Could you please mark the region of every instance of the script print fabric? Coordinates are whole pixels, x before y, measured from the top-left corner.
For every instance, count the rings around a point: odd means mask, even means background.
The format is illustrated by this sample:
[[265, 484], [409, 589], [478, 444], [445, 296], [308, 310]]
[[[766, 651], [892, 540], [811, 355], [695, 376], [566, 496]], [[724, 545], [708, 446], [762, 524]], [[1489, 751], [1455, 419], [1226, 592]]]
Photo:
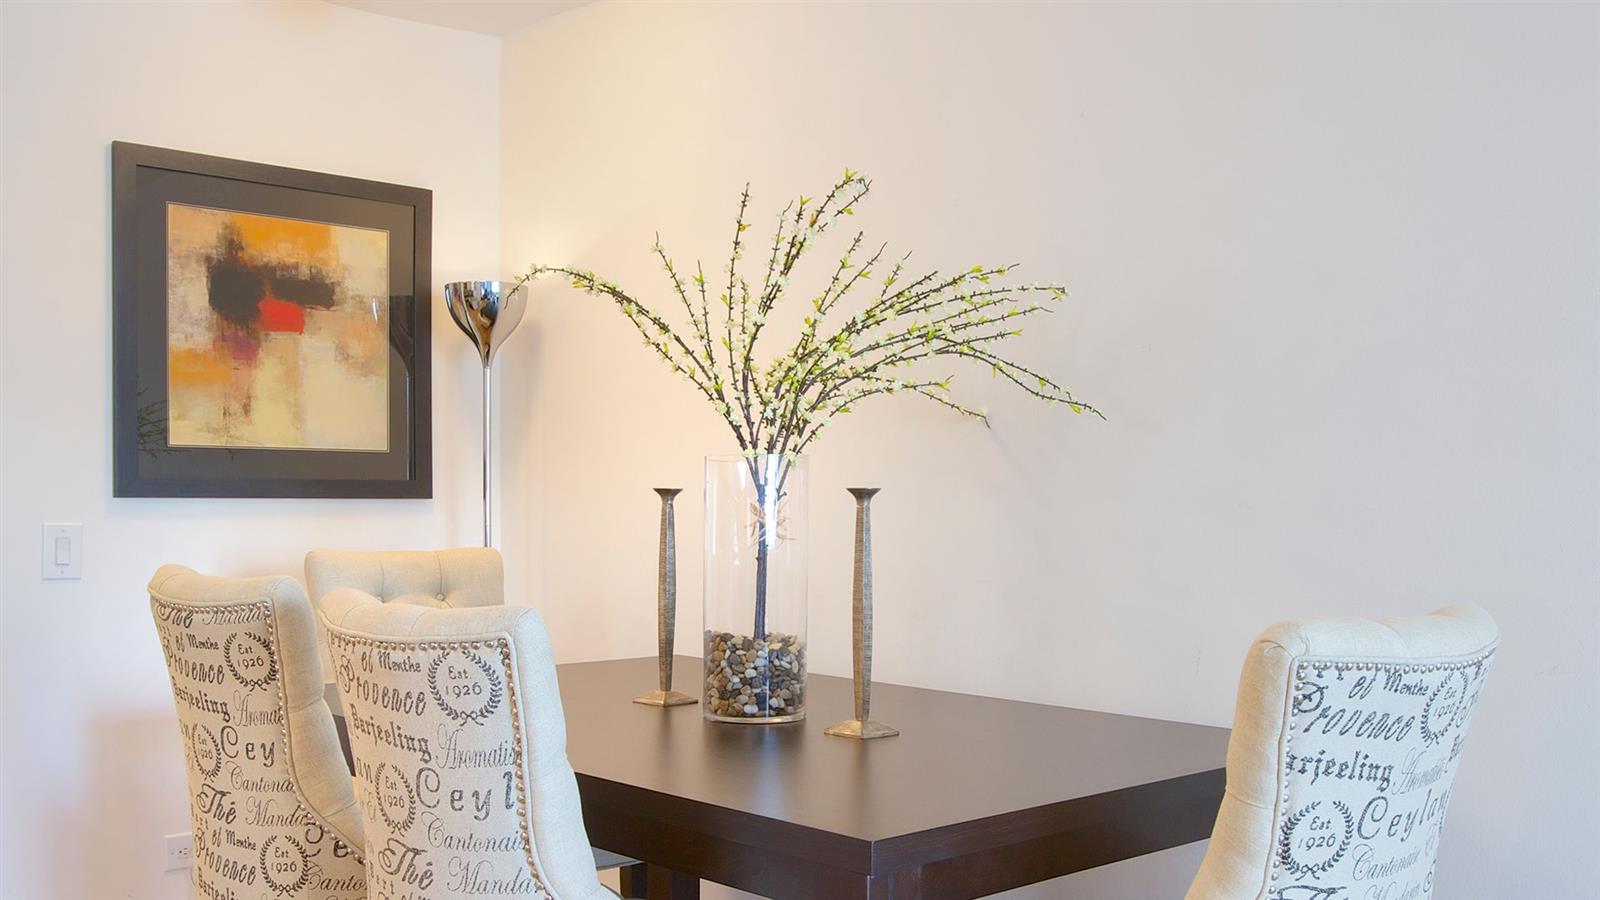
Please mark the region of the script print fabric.
[[357, 768], [358, 798], [367, 827], [368, 877], [373, 897], [437, 900], [459, 897], [548, 897], [529, 851], [523, 750], [510, 646], [506, 639], [447, 642], [391, 642], [362, 639], [330, 631], [330, 649]]
[[1492, 651], [1469, 659], [1426, 663], [1348, 662], [1305, 658], [1296, 663], [1283, 755], [1284, 800], [1277, 813], [1276, 837], [1267, 896], [1273, 900], [1426, 900], [1431, 896], [1435, 858], [1468, 725], [1492, 659]]
[[273, 607], [268, 600], [226, 606], [181, 604], [154, 598], [150, 602], [169, 671], [187, 765], [194, 851], [193, 883], [198, 900], [356, 900], [367, 897], [360, 856], [306, 810], [289, 763], [280, 655], [274, 642]]

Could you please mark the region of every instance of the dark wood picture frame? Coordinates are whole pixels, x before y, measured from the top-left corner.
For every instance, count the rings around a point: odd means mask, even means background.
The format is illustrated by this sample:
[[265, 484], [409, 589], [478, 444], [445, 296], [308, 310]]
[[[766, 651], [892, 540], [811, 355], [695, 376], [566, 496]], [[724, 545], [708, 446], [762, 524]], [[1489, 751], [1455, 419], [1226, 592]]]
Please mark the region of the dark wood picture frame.
[[[113, 276], [113, 494], [122, 497], [431, 498], [431, 190], [126, 143], [111, 144]], [[384, 451], [173, 446], [167, 442], [167, 267], [165, 215], [168, 203], [190, 204], [240, 213], [297, 218], [389, 232], [389, 443]]]

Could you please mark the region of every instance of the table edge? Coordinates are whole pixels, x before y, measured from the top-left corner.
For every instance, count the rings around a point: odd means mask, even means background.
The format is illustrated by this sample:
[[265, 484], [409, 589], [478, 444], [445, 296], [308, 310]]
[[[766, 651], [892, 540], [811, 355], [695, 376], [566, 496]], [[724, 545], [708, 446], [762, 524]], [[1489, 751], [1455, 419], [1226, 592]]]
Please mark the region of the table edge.
[[[765, 851], [794, 855], [798, 836], [818, 851], [807, 856], [816, 862], [864, 874], [870, 874], [873, 849], [873, 841], [789, 821], [583, 773], [575, 773], [581, 794], [600, 792], [627, 804], [626, 812], [618, 813], [608, 809], [604, 814], [666, 823], [673, 827], [709, 834], [715, 832], [720, 839]], [[722, 823], [750, 826], [733, 832], [745, 839], [734, 839], [726, 829], [709, 827]], [[644, 801], [643, 807], [632, 801]]]
[[[1193, 802], [1196, 796], [1214, 795], [1219, 808], [1225, 789], [1225, 766], [1209, 769], [957, 823], [953, 823], [872, 841], [874, 874], [944, 859], [952, 846], [964, 853], [974, 853], [1061, 833], [1064, 827], [1079, 828], [1106, 820], [1108, 810], [1142, 806], [1159, 808]], [[1198, 841], [1209, 835], [1214, 813], [1206, 823], [1205, 834], [1193, 839]], [[923, 850], [934, 846], [946, 852], [930, 855]]]

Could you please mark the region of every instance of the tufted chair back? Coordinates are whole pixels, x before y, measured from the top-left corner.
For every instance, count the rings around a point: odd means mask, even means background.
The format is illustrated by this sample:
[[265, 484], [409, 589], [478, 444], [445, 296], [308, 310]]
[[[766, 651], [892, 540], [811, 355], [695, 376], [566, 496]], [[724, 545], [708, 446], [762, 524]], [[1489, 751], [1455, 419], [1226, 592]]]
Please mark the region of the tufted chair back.
[[[305, 564], [307, 586], [315, 608], [320, 611], [323, 598], [338, 588], [352, 588], [384, 602], [428, 608], [461, 608], [504, 605], [503, 563], [499, 552], [492, 548], [463, 548], [438, 551], [401, 551], [371, 552], [316, 550], [307, 553]], [[325, 667], [329, 664], [325, 633], [319, 616], [316, 625]]]
[[547, 897], [557, 900], [615, 900], [599, 883], [585, 830], [575, 776], [566, 755], [566, 731], [553, 658], [543, 623], [536, 610], [525, 607], [442, 609], [386, 603], [355, 590], [341, 588], [323, 598], [322, 613], [328, 632], [336, 683], [346, 715], [369, 844], [368, 875], [374, 897], [463, 897], [487, 894]]
[[1188, 900], [1343, 900], [1347, 898], [1403, 898], [1425, 900], [1431, 896], [1437, 847], [1467, 729], [1499, 639], [1495, 623], [1485, 611], [1473, 606], [1451, 606], [1427, 616], [1376, 621], [1354, 619], [1287, 622], [1268, 629], [1253, 644], [1243, 668], [1227, 762], [1227, 788], [1203, 864], [1187, 895]]
[[309, 602], [293, 577], [221, 578], [204, 576], [177, 565], [159, 568], [148, 585], [151, 609], [168, 668], [187, 762], [194, 852], [193, 883], [197, 897], [270, 897], [281, 900], [356, 900], [368, 897], [362, 863], [363, 827], [323, 689]]

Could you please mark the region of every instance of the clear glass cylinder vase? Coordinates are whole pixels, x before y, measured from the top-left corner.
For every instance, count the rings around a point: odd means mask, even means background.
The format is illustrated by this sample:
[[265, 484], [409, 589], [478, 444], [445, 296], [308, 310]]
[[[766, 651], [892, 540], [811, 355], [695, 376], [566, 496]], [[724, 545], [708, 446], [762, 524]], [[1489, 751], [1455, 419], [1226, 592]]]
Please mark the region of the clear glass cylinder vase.
[[806, 636], [807, 618], [808, 482], [805, 457], [761, 456], [707, 456], [705, 466], [704, 615], [705, 620], [703, 710], [709, 720], [742, 723], [776, 723], [797, 721], [805, 717]]

